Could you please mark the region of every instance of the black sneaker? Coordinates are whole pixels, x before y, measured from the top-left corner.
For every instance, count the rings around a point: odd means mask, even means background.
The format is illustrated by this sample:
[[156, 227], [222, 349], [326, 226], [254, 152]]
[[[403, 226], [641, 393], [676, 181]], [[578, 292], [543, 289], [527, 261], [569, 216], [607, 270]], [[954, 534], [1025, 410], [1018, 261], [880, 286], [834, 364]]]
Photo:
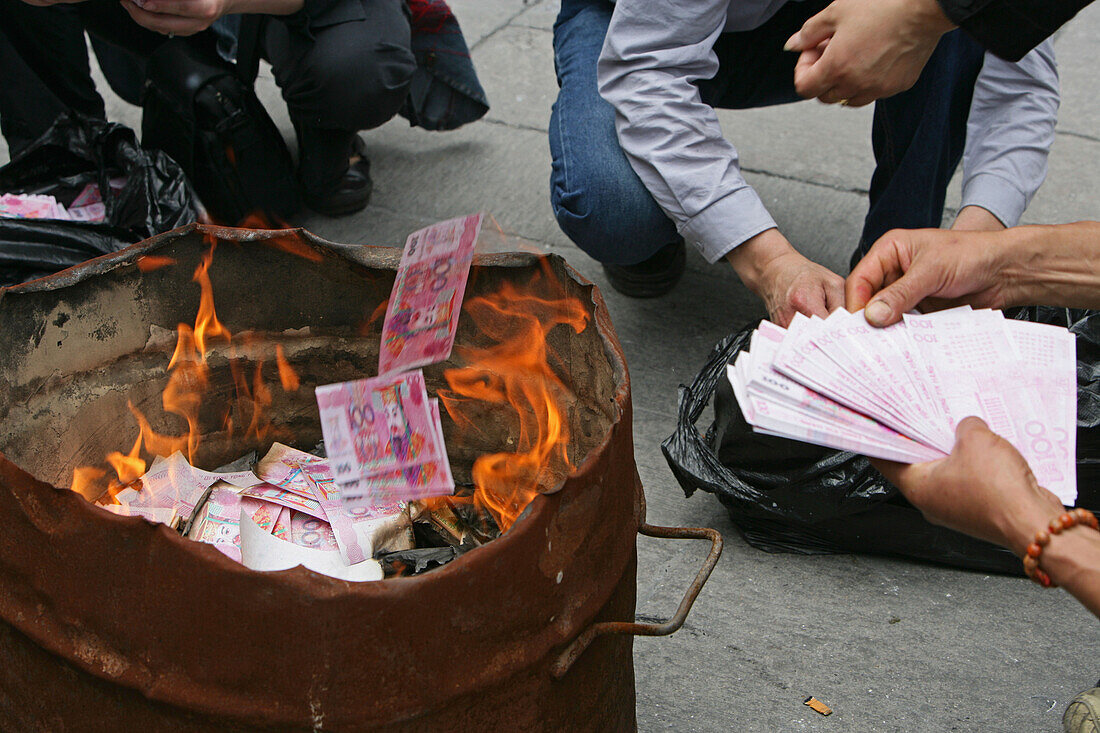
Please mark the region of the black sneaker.
[[686, 261], [685, 243], [681, 240], [665, 246], [650, 258], [640, 263], [632, 265], [620, 265], [604, 264], [603, 268], [613, 288], [624, 295], [637, 298], [647, 298], [660, 296], [670, 291], [678, 282], [684, 273]]
[[[317, 131], [312, 134], [299, 134], [299, 177], [302, 187], [302, 194], [307, 206], [318, 213], [332, 217], [352, 214], [365, 208], [369, 201], [373, 190], [373, 183], [370, 173], [370, 164], [362, 139], [356, 133], [335, 151], [332, 148], [332, 138], [338, 139], [343, 134], [338, 132]], [[319, 145], [317, 138], [322, 135], [329, 138]]]

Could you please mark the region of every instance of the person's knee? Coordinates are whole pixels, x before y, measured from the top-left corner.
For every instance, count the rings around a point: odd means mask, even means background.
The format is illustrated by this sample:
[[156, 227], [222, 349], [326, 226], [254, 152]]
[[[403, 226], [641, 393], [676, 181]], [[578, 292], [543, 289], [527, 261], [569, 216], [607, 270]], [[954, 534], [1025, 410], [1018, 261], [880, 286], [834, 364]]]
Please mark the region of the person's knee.
[[594, 259], [606, 264], [633, 264], [646, 259], [659, 249], [677, 238], [675, 227], [631, 170], [624, 172], [593, 166], [586, 168], [583, 174], [576, 170], [567, 178], [573, 186], [554, 184], [551, 190], [551, 203], [560, 228], [579, 247]]
[[317, 86], [316, 100], [320, 109], [325, 110], [325, 127], [353, 130], [371, 129], [385, 123], [397, 114], [405, 102], [413, 74], [416, 69], [416, 60], [410, 48], [399, 44], [379, 42], [368, 48], [357, 48], [348, 44], [341, 44], [336, 48], [319, 47], [313, 50], [310, 72]]

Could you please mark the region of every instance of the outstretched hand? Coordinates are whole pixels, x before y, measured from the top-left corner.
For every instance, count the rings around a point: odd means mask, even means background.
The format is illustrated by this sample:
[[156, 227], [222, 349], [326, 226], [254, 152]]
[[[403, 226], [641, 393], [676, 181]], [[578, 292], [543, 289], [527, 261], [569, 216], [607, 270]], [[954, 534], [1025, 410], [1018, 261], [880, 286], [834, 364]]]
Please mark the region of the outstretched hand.
[[908, 89], [915, 83], [942, 35], [953, 27], [935, 0], [836, 0], [810, 19], [786, 43], [785, 50], [801, 52], [793, 74], [796, 91], [805, 98], [817, 98], [826, 103], [841, 103], [851, 106], [861, 106]]
[[929, 310], [968, 304], [980, 307], [1003, 308], [1007, 303], [1006, 282], [1001, 274], [997, 254], [999, 241], [996, 233], [971, 231], [922, 229], [918, 230], [893, 230], [881, 237], [854, 268], [845, 283], [846, 308], [853, 312], [864, 307], [866, 320], [873, 326], [883, 327], [898, 322], [903, 314], [920, 305]]
[[1009, 548], [1018, 555], [1023, 554], [1036, 529], [1064, 510], [1060, 500], [1047, 489], [1040, 487], [1022, 455], [1007, 441], [990, 431], [984, 422], [976, 417], [968, 417], [959, 423], [956, 432], [956, 444], [950, 456], [941, 460], [911, 465], [873, 459], [872, 463], [930, 521]]
[[727, 257], [744, 283], [764, 302], [771, 321], [785, 328], [797, 312], [824, 317], [844, 304], [844, 280], [839, 275], [803, 256], [775, 229], [770, 229], [749, 240], [732, 251]]

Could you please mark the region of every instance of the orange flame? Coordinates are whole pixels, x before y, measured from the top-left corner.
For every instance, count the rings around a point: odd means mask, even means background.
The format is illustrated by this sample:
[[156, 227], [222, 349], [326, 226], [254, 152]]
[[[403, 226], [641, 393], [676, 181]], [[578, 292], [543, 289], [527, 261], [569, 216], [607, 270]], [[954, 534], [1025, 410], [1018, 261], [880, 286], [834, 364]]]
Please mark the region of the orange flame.
[[[236, 392], [236, 408], [243, 413], [248, 413], [249, 421], [244, 437], [253, 437], [261, 441], [280, 431], [272, 425], [267, 415], [267, 409], [272, 402], [272, 394], [263, 379], [262, 373], [263, 361], [256, 361], [251, 383], [237, 361], [230, 361], [230, 368], [234, 381]], [[232, 418], [228, 424], [231, 432]]]
[[[208, 273], [213, 257], [215, 247], [213, 242], [210, 248], [203, 256], [193, 276], [192, 280], [200, 285], [200, 302], [193, 333], [195, 350], [201, 361], [205, 364], [206, 354], [206, 340], [210, 338], [221, 337], [227, 342], [231, 341], [231, 334], [220, 322], [217, 318], [213, 300], [213, 289]], [[181, 324], [181, 329], [186, 327]]]
[[285, 237], [274, 237], [274, 238], [261, 241], [265, 245], [302, 258], [312, 262], [321, 262], [323, 258], [322, 254], [299, 240]]
[[125, 455], [117, 451], [111, 453], [105, 458], [115, 471], [120, 484], [128, 484], [141, 477], [145, 473], [146, 463], [140, 456], [140, 452], [142, 444], [142, 437], [140, 433], [129, 454]]
[[281, 384], [284, 391], [297, 391], [301, 385], [297, 374], [290, 365], [286, 358], [284, 349], [280, 343], [276, 347], [276, 361]]
[[106, 476], [107, 470], [94, 466], [83, 466], [75, 469], [71, 486], [71, 490], [80, 494], [89, 501], [93, 501], [103, 492], [99, 482]]
[[193, 454], [193, 450], [190, 446], [190, 435], [176, 436], [170, 436], [161, 434], [153, 430], [147, 418], [131, 403], [127, 403], [139, 426], [139, 438], [147, 451], [153, 455], [168, 456], [177, 451], [186, 451], [189, 455]]
[[[94, 465], [75, 469], [71, 488], [92, 500], [103, 495], [113, 496], [120, 487], [131, 483], [144, 474], [147, 466], [141, 451], [166, 457], [181, 450], [193, 464], [202, 439], [200, 413], [210, 382], [207, 357], [213, 343], [222, 342], [229, 347], [229, 364], [236, 388], [236, 400], [226, 411], [222, 423], [231, 436], [235, 422], [232, 414], [235, 408], [248, 422], [246, 436], [261, 439], [275, 432], [266, 413], [272, 401], [272, 393], [262, 378], [263, 360], [257, 360], [251, 379], [244, 377], [233, 346], [232, 334], [217, 318], [209, 271], [217, 243], [211, 239], [210, 248], [202, 257], [191, 279], [200, 286], [199, 307], [193, 327], [182, 323], [177, 326], [177, 342], [168, 366], [169, 378], [161, 396], [164, 411], [181, 417], [187, 425], [187, 433], [178, 436], [161, 434], [154, 430], [145, 415], [132, 404], [128, 405], [138, 425], [138, 435], [129, 453], [111, 452], [105, 460], [114, 470], [116, 477], [103, 486], [108, 471]], [[299, 381], [280, 345], [275, 356], [283, 389], [290, 392], [299, 387]]]
[[139, 269], [142, 273], [153, 271], [168, 266], [176, 264], [176, 260], [170, 257], [155, 255], [144, 255], [138, 258], [137, 263]]
[[[475, 461], [472, 472], [475, 488], [474, 501], [492, 514], [502, 532], [508, 529], [541, 488], [554, 485], [570, 471], [568, 422], [565, 416], [570, 393], [549, 364], [546, 337], [553, 328], [565, 324], [579, 333], [587, 327], [589, 316], [582, 303], [574, 298], [545, 299], [530, 294], [538, 288], [519, 288], [506, 282], [497, 293], [469, 300], [463, 308], [481, 333], [497, 342], [488, 348], [456, 347], [456, 353], [472, 366], [444, 371], [450, 390], [438, 392], [444, 407], [461, 430], [479, 430], [472, 415], [463, 412], [475, 402], [509, 406], [520, 421], [514, 437], [516, 451], [482, 455]], [[548, 277], [541, 273], [536, 279]]]
[[375, 329], [376, 324], [379, 324], [388, 309], [389, 300], [387, 299], [380, 303], [375, 308], [369, 317], [358, 326], [357, 330], [357, 334], [364, 337], [372, 335]]

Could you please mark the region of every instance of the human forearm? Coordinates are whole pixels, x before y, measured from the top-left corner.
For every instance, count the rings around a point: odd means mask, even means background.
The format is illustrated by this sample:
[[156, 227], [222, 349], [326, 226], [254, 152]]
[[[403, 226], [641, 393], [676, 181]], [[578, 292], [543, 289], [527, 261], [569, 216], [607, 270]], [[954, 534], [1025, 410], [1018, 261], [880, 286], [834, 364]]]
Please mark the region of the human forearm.
[[731, 264], [741, 280], [750, 290], [759, 295], [762, 289], [769, 270], [777, 260], [794, 252], [792, 245], [776, 228], [771, 228], [751, 238], [727, 254], [726, 259]]
[[[904, 464], [872, 459], [872, 463], [930, 521], [1005, 547], [1024, 560], [1026, 570], [1029, 563], [1048, 575], [1053, 582], [1065, 588], [1096, 614], [1100, 616], [1100, 533], [1084, 524], [1080, 516], [1066, 523], [1063, 504], [1054, 494], [1039, 486], [1025, 459], [1008, 441], [990, 431], [983, 421], [975, 417], [966, 417], [956, 428], [956, 444], [948, 458], [926, 463]], [[1060, 532], [1049, 532], [1052, 520], [1059, 520]], [[1038, 536], [1042, 529], [1047, 537]]]
[[997, 259], [1004, 284], [1004, 306], [1029, 305], [1044, 305], [1085, 308], [1100, 308], [1100, 222], [1079, 222], [1070, 224], [1014, 227], [999, 235], [1000, 246]]
[[935, 309], [966, 304], [981, 308], [1003, 308], [1022, 305], [1044, 305], [1100, 309], [1100, 222], [1081, 222], [1072, 224], [1015, 227], [999, 231], [962, 231], [963, 227], [952, 229], [894, 230], [881, 237], [853, 269], [846, 284], [848, 310], [864, 309], [869, 323], [882, 327], [897, 322], [907, 311], [918, 306]]
[[1040, 564], [1054, 583], [1066, 590], [1096, 615], [1100, 617], [1100, 533], [1085, 527], [1076, 527], [1052, 538], [1042, 552]]
[[[1065, 589], [1096, 615], [1100, 617], [1100, 533], [1086, 526], [1080, 525], [1056, 534], [1048, 533], [1049, 540], [1040, 553], [1039, 566], [1050, 578], [1054, 584]], [[1003, 539], [992, 538], [1010, 549], [1018, 556], [1024, 557], [1039, 531], [1044, 529], [1061, 514], [1054, 508], [1037, 500], [1024, 491], [1006, 490], [999, 501], [992, 505], [994, 515], [998, 514], [996, 507], [1003, 509], [997, 520]]]

